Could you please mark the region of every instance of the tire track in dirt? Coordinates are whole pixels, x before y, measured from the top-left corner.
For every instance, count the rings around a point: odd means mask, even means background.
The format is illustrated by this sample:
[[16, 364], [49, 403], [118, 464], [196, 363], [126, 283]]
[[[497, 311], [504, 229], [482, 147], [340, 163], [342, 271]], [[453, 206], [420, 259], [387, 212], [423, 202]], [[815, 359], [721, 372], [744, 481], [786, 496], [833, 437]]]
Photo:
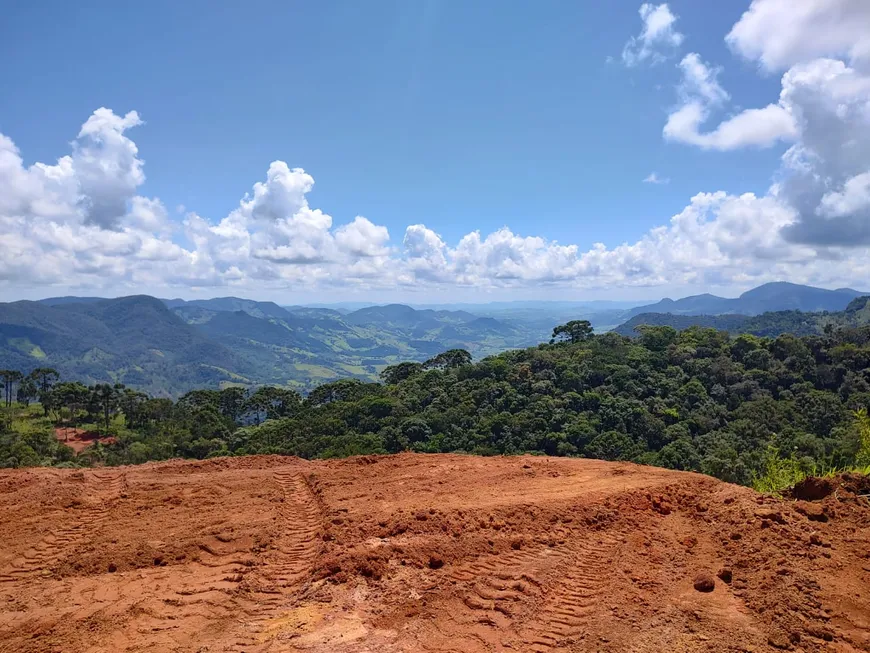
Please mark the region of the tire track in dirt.
[[308, 574], [320, 549], [321, 514], [313, 493], [302, 473], [289, 471], [276, 471], [274, 475], [277, 483], [281, 487], [284, 498], [280, 512], [285, 524], [285, 534], [279, 549], [284, 555], [281, 563], [272, 565], [271, 574], [281, 588], [292, 588], [299, 584]]
[[0, 583], [9, 583], [49, 574], [51, 567], [67, 554], [79, 543], [99, 528], [105, 522], [115, 505], [126, 492], [127, 481], [125, 472], [117, 473], [94, 473], [86, 486], [86, 499], [88, 507], [80, 512], [73, 523], [59, 528], [46, 535], [36, 544], [14, 560], [8, 568], [0, 573]]
[[548, 600], [537, 616], [521, 634], [525, 650], [537, 653], [548, 653], [562, 648], [562, 643], [581, 634], [596, 606], [600, 604], [601, 596], [609, 580], [612, 553], [618, 542], [615, 536], [604, 534], [597, 537], [579, 540], [573, 543], [559, 582], [547, 593]]
[[254, 565], [254, 560], [246, 551], [237, 549], [232, 542], [224, 542], [214, 536], [199, 542], [200, 556], [196, 564], [196, 572], [190, 580], [183, 583], [175, 593], [175, 597], [163, 600], [168, 606], [183, 607], [185, 616], [198, 615], [210, 618], [225, 618], [235, 613], [235, 609], [232, 598], [238, 590], [239, 584]]
[[[498, 556], [489, 556], [458, 568], [450, 574], [451, 579], [468, 585], [469, 590], [463, 598], [464, 605], [473, 610], [481, 610], [489, 613], [496, 612], [510, 618], [514, 613], [514, 605], [527, 599], [540, 588], [541, 582], [537, 575], [542, 565], [551, 564], [559, 559], [560, 553], [548, 548], [534, 550], [514, 551]], [[494, 622], [497, 618], [491, 614], [483, 619]]]
[[450, 598], [441, 610], [444, 616], [438, 624], [432, 623], [432, 630], [416, 640], [417, 649], [441, 653], [457, 653], [461, 650], [473, 650], [470, 646], [460, 649], [456, 643], [476, 642], [484, 650], [500, 650], [507, 640], [516, 640], [517, 628], [533, 605], [541, 601], [547, 578], [564, 560], [564, 554], [551, 546], [542, 545], [510, 550], [496, 554], [487, 554], [459, 565], [448, 573], [448, 579], [455, 584], [455, 590], [449, 591]]
[[254, 653], [268, 650], [276, 631], [273, 621], [290, 605], [308, 579], [321, 547], [322, 516], [314, 495], [307, 481], [301, 472], [293, 469], [281, 469], [274, 472], [273, 476], [282, 493], [283, 500], [278, 511], [285, 529], [277, 545], [277, 554], [264, 565], [244, 578], [243, 584], [248, 593], [242, 600], [241, 608], [249, 618], [243, 631], [226, 651], [242, 653]]

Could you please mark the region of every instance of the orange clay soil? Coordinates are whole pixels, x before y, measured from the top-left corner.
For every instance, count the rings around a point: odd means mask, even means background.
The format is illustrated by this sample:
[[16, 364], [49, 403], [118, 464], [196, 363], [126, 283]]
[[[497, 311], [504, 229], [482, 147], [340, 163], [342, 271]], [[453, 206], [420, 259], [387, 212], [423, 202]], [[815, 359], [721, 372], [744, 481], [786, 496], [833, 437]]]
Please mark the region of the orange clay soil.
[[57, 427], [55, 430], [55, 437], [61, 442], [73, 449], [76, 453], [80, 453], [90, 446], [98, 442], [105, 444], [110, 444], [116, 441], [115, 437], [107, 436], [101, 436], [99, 433], [71, 427]]
[[180, 461], [84, 471], [39, 469], [0, 472], [0, 651], [53, 653], [141, 651], [194, 653], [482, 651], [870, 651], [870, 504], [860, 478], [808, 488], [820, 501], [776, 500], [703, 476], [623, 463], [532, 457], [495, 458], [409, 454], [315, 462], [263, 456], [205, 461]]

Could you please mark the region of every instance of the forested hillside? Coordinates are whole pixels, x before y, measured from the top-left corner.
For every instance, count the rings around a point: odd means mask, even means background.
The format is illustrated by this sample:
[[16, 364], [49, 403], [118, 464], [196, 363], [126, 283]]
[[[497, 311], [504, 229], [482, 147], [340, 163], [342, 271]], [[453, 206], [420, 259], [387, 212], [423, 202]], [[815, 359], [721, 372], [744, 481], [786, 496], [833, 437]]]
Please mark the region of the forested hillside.
[[[460, 305], [419, 309], [400, 304], [335, 309], [284, 305], [235, 297], [189, 300], [136, 296], [113, 299], [64, 296], [29, 302], [0, 303], [0, 367], [24, 371], [46, 365], [84, 383], [119, 383], [158, 396], [177, 398], [191, 389], [239, 385], [250, 388], [266, 384], [289, 387], [304, 393], [323, 383], [346, 378], [375, 382], [384, 368], [405, 361], [422, 362], [441, 352], [457, 348], [469, 351], [476, 360], [510, 349], [535, 345], [547, 339], [553, 324], [581, 319], [589, 321], [598, 332], [614, 328], [621, 334], [635, 337], [638, 324], [666, 325], [681, 329], [694, 324], [743, 333], [772, 336], [787, 332], [803, 335], [822, 333], [826, 325], [858, 325], [862, 321], [831, 313], [800, 313], [791, 309], [842, 311], [858, 292], [849, 289], [829, 290], [787, 283], [772, 283], [754, 288], [733, 299], [702, 295], [652, 305], [662, 313], [649, 314], [650, 307], [626, 308], [616, 302], [515, 302], [476, 305], [465, 311]], [[755, 315], [774, 308], [790, 310]]]
[[235, 370], [237, 374], [251, 374], [255, 369], [250, 362], [183, 322], [158, 300], [147, 296], [133, 296], [118, 299], [80, 302], [65, 302], [55, 305], [23, 301], [0, 305], [0, 367], [23, 371], [46, 366], [54, 367], [66, 378], [73, 378], [88, 382], [122, 382], [157, 395], [172, 395], [198, 386], [215, 386], [228, 377], [226, 370]]
[[0, 367], [24, 372], [38, 366], [48, 366], [85, 383], [120, 383], [158, 396], [177, 397], [193, 388], [276, 384], [306, 391], [323, 382], [347, 377], [374, 381], [385, 366], [407, 360], [423, 361], [450, 348], [464, 348], [477, 357], [541, 341], [540, 333], [513, 324], [460, 311], [417, 310], [401, 305], [370, 307], [346, 314], [330, 310], [299, 307], [286, 309], [274, 304], [230, 297], [205, 300], [160, 300], [146, 295], [113, 299], [61, 297], [36, 302], [22, 301], [0, 305]]
[[[635, 461], [678, 469], [698, 470], [732, 482], [747, 483], [760, 471], [773, 448], [804, 467], [853, 465], [858, 458], [870, 395], [870, 327], [843, 327], [818, 336], [762, 338], [694, 327], [679, 332], [667, 326], [645, 327], [635, 340], [612, 333], [593, 335], [587, 322], [573, 322], [555, 329], [553, 343], [503, 353], [472, 364], [468, 351], [451, 350], [421, 363], [407, 362], [384, 369], [382, 384], [347, 379], [319, 386], [304, 398], [291, 390], [266, 387], [251, 393], [240, 388], [193, 391], [176, 402], [151, 398], [125, 388], [88, 388], [74, 383], [58, 384], [43, 393], [47, 418], [34, 408], [8, 408], [0, 460], [5, 465], [102, 462], [117, 464], [175, 457], [200, 457], [271, 452], [313, 458], [403, 451], [509, 454], [528, 452]], [[53, 438], [52, 423], [70, 423], [112, 436], [108, 444], [94, 445], [75, 458]], [[11, 397], [21, 381], [11, 381]]]

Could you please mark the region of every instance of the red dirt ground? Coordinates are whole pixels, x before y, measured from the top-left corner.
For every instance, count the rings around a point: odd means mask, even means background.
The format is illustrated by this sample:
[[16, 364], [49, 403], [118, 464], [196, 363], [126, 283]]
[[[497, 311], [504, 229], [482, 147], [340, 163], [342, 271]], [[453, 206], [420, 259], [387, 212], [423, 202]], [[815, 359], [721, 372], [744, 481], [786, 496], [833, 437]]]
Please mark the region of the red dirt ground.
[[80, 453], [87, 448], [97, 442], [105, 444], [113, 443], [117, 440], [113, 437], [101, 437], [99, 433], [71, 427], [55, 427], [55, 435], [58, 440], [73, 449], [76, 453]]
[[821, 501], [779, 501], [702, 476], [622, 463], [533, 457], [493, 458], [409, 455], [312, 462], [274, 457], [180, 461], [84, 471], [40, 469], [0, 472], [0, 651], [31, 653], [187, 652], [191, 653], [330, 652], [340, 653], [578, 651], [870, 651], [870, 504], [856, 483], [833, 485]]

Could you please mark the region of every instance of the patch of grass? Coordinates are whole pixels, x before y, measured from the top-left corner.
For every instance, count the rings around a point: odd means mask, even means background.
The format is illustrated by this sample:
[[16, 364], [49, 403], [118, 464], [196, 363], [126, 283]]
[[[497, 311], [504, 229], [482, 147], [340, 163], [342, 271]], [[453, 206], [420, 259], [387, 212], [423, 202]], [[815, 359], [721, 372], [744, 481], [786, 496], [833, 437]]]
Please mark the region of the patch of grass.
[[98, 348], [94, 347], [87, 351], [82, 357], [82, 361], [89, 363], [107, 363], [114, 358], [112, 355]]
[[867, 409], [863, 408], [855, 412], [855, 419], [856, 425], [859, 435], [859, 450], [856, 457], [856, 461], [859, 466], [870, 468], [870, 415], [868, 415]]
[[778, 448], [772, 446], [768, 448], [764, 460], [764, 470], [762, 474], [753, 475], [751, 485], [757, 492], [778, 495], [809, 477], [830, 477], [845, 473], [854, 473], [870, 475], [870, 416], [865, 408], [854, 412], [854, 424], [859, 436], [859, 449], [857, 453], [854, 466], [836, 468], [814, 463], [808, 466], [793, 455], [786, 458], [781, 456]]
[[833, 467], [817, 464], [807, 467], [793, 456], [786, 458], [781, 457], [777, 448], [770, 447], [765, 458], [764, 474], [754, 475], [751, 484], [752, 488], [758, 492], [781, 497], [784, 491], [793, 487], [808, 477], [828, 478], [847, 473], [860, 474], [870, 476], [870, 464], [857, 464], [853, 466], [841, 467]]
[[345, 363], [339, 363], [338, 366], [349, 373], [353, 374], [362, 375], [366, 374], [366, 370], [362, 366], [358, 365], [354, 365]]
[[870, 464], [862, 466], [857, 466], [849, 470], [854, 473], [862, 474], [870, 477]]
[[8, 338], [7, 341], [9, 345], [30, 356], [37, 359], [42, 359], [46, 358], [45, 352], [37, 345], [33, 343], [27, 338]]
[[228, 376], [232, 381], [236, 381], [241, 384], [245, 384], [250, 383], [249, 379], [241, 375], [234, 373], [227, 369], [211, 365], [201, 364], [202, 368], [214, 370], [224, 374]]
[[338, 375], [335, 371], [323, 366], [306, 363], [297, 363], [292, 366], [298, 371], [304, 372], [313, 377], [319, 378], [332, 379], [338, 377]]
[[754, 474], [751, 482], [752, 488], [761, 493], [779, 495], [784, 490], [795, 485], [811, 475], [810, 470], [806, 470], [799, 460], [793, 455], [786, 458], [782, 457], [777, 447], [769, 446], [764, 461], [764, 472], [760, 475]]
[[43, 417], [41, 410], [38, 406], [31, 406], [26, 408], [20, 406], [13, 406], [10, 427], [12, 431], [24, 435], [28, 435], [45, 431], [47, 429], [51, 430], [53, 426], [50, 418]]

